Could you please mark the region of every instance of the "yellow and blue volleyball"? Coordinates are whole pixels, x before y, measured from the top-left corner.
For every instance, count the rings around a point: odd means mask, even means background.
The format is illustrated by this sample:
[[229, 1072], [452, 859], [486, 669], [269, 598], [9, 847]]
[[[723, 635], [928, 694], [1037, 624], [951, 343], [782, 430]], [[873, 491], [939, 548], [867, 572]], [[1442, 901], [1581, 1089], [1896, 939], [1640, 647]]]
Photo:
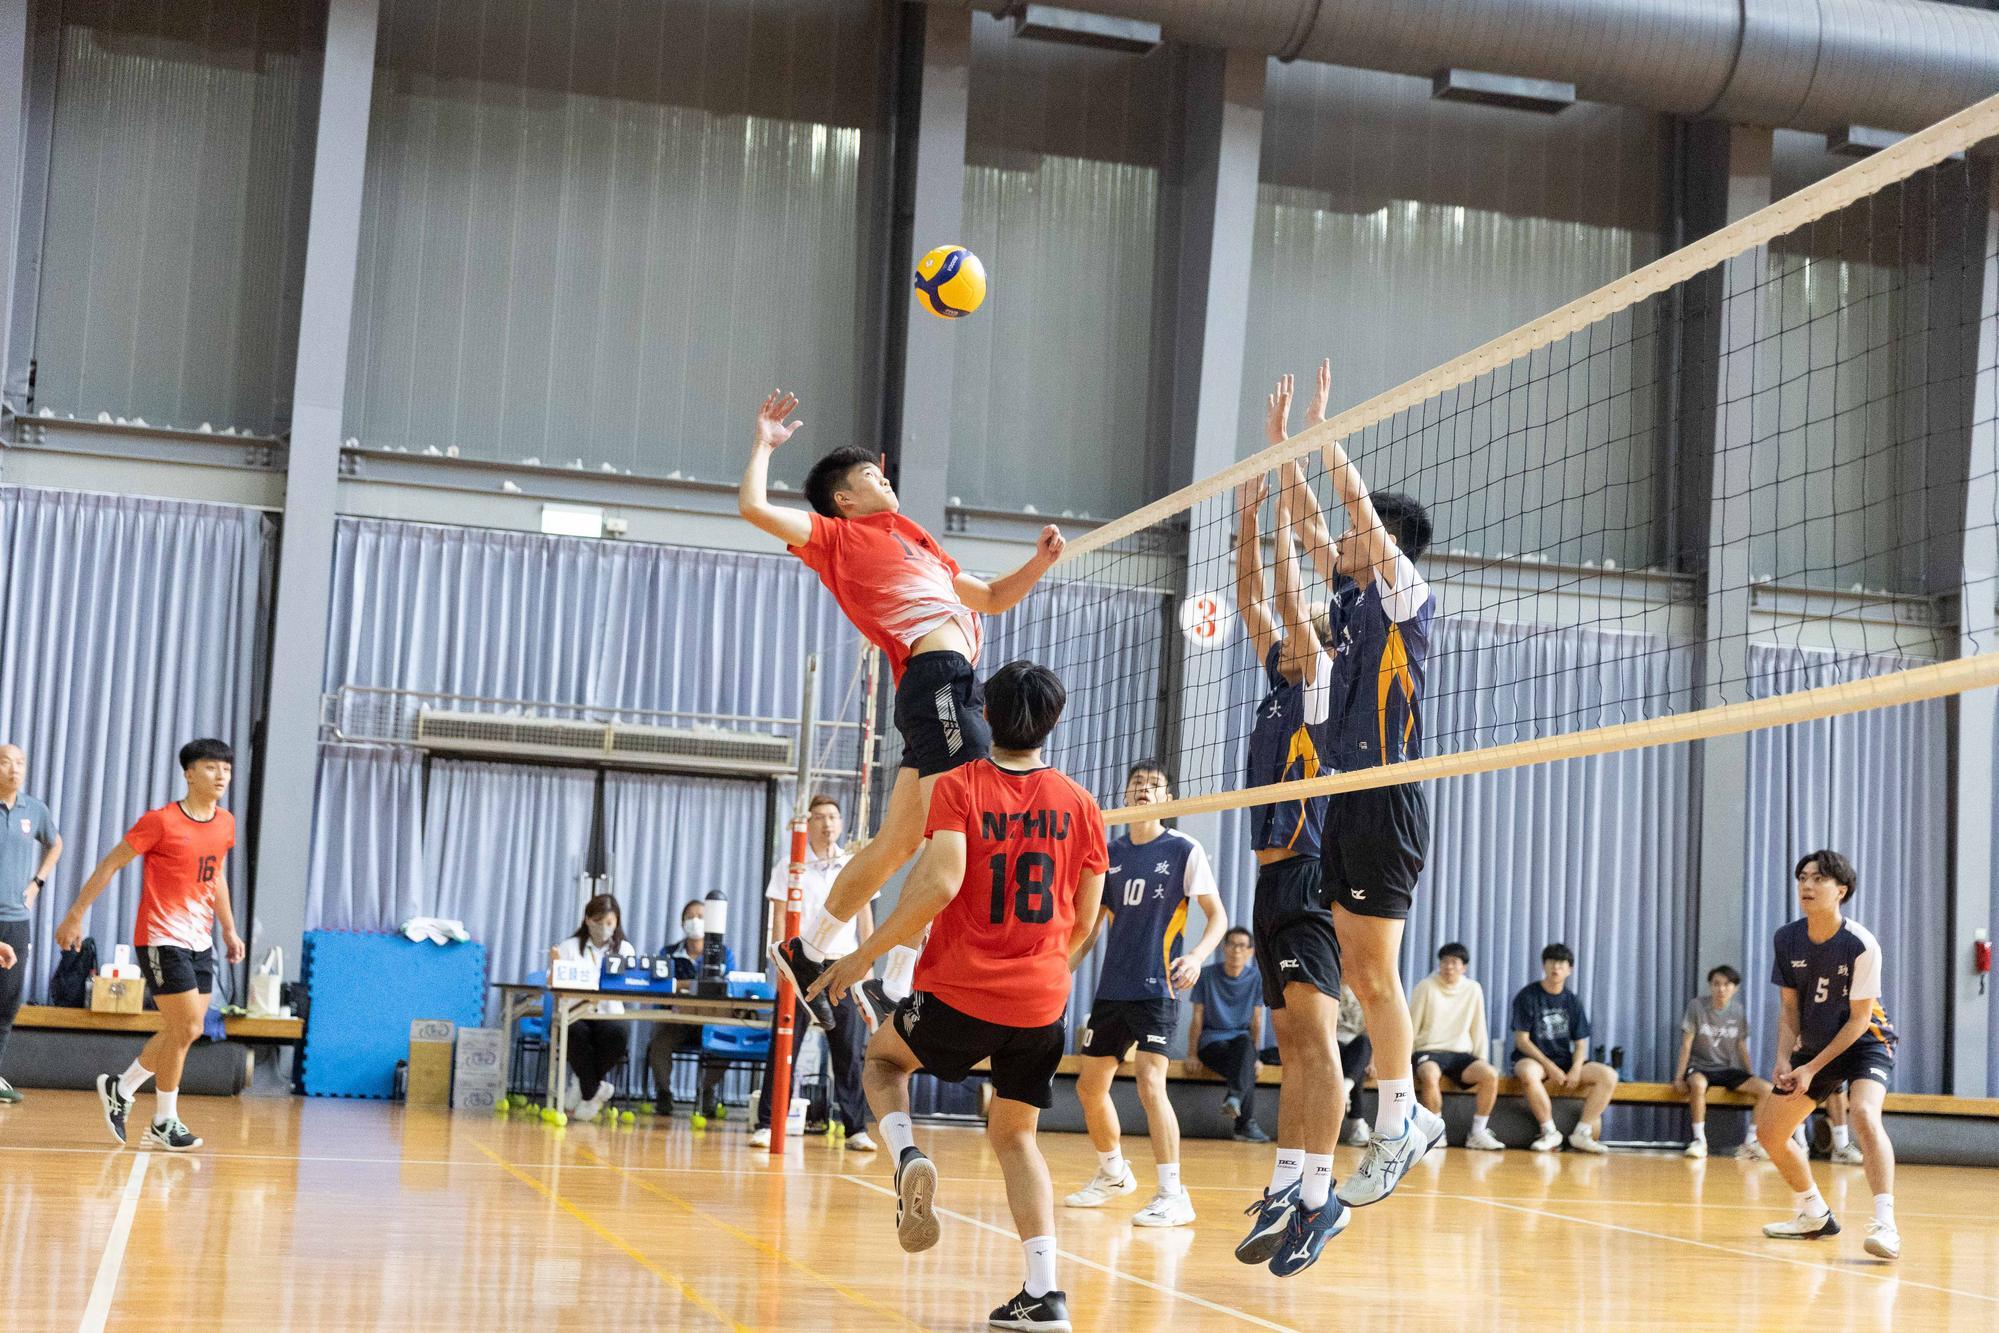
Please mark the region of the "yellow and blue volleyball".
[[918, 299], [932, 314], [944, 318], [960, 318], [977, 310], [986, 298], [987, 278], [981, 261], [970, 250], [958, 245], [944, 245], [931, 250], [919, 264], [914, 281]]

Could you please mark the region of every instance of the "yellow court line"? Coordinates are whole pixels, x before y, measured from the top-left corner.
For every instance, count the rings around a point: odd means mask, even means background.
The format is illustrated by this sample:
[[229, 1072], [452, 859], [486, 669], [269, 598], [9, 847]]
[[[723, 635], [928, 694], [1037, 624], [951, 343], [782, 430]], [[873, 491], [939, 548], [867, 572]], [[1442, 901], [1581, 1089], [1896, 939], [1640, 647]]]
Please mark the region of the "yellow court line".
[[759, 1237], [699, 1208], [679, 1196], [648, 1181], [589, 1149], [580, 1147], [576, 1150], [588, 1160], [617, 1173], [642, 1189], [670, 1202], [693, 1216], [727, 1232], [768, 1255], [789, 1264], [810, 1278], [865, 1308], [887, 1315], [898, 1322], [925, 1333], [931, 1332], [899, 1310], [875, 1300], [814, 1269]]
[[[1151, 1281], [1058, 1248], [1057, 1253], [1063, 1259], [1110, 1276], [1201, 1307], [1210, 1311], [1278, 1333], [1299, 1333], [1295, 1328], [1267, 1320], [1241, 1310], [1228, 1307], [1171, 1286]], [[932, 1212], [998, 1235], [1012, 1237], [1016, 1234], [969, 1215], [933, 1206]], [[895, 1191], [852, 1175], [843, 1175], [841, 1179], [895, 1199]]]
[[614, 1233], [607, 1229], [582, 1209], [499, 1155], [481, 1142], [476, 1147], [509, 1173], [568, 1212], [600, 1237], [661, 1280], [677, 1289], [683, 1297], [736, 1333], [752, 1333], [748, 1326], [730, 1318], [698, 1294], [680, 1277], [660, 1267]]
[[[1612, 1223], [1470, 1195], [1457, 1197], [1465, 1201], [1482, 1203], [1497, 1208], [1662, 1241], [1686, 1245], [1759, 1260], [1826, 1272], [1890, 1282], [1898, 1285], [1918, 1287], [1943, 1294], [1999, 1304], [1999, 1297], [1930, 1283], [1903, 1276], [1897, 1262], [1884, 1261], [1877, 1267], [1866, 1268], [1828, 1264]], [[1778, 1241], [1782, 1245], [1799, 1243]]]

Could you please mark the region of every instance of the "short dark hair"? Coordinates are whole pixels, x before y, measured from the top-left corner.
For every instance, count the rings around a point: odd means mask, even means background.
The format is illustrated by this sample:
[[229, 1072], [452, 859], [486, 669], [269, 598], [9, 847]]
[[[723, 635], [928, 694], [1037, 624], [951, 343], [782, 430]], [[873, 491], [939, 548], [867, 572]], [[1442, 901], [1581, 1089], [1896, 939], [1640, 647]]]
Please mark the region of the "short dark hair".
[[1412, 497], [1398, 492], [1377, 492], [1370, 497], [1383, 526], [1394, 539], [1402, 554], [1413, 560], [1420, 559], [1431, 546], [1434, 536], [1434, 525], [1424, 506]]
[[823, 805], [829, 805], [844, 813], [841, 802], [835, 797], [823, 792], [816, 792], [809, 798], [806, 808], [808, 812]]
[[1541, 958], [1542, 963], [1553, 962], [1558, 962], [1574, 964], [1574, 955], [1570, 948], [1564, 943], [1557, 942], [1548, 944], [1542, 951]]
[[1002, 666], [985, 684], [987, 716], [994, 744], [1007, 750], [1026, 751], [1040, 747], [1059, 719], [1066, 704], [1066, 690], [1058, 677], [1047, 668], [1021, 659]]
[[1157, 774], [1170, 789], [1174, 783], [1170, 770], [1160, 761], [1148, 758], [1133, 763], [1128, 770], [1125, 781], [1128, 786], [1132, 778], [1142, 773]]
[[1224, 943], [1238, 935], [1242, 936], [1245, 940], [1250, 941], [1253, 947], [1253, 935], [1247, 927], [1238, 925], [1230, 927], [1225, 933]]
[[1849, 901], [1857, 891], [1857, 872], [1851, 862], [1845, 855], [1830, 849], [1821, 849], [1807, 853], [1799, 859], [1794, 869], [1794, 879], [1802, 876], [1805, 866], [1816, 861], [1820, 873], [1842, 885], [1846, 891], [1841, 899], [1842, 904]]
[[1453, 942], [1443, 945], [1439, 950], [1437, 956], [1439, 962], [1447, 957], [1455, 957], [1468, 968], [1471, 958], [1468, 947], [1461, 943]]
[[217, 760], [234, 765], [234, 750], [227, 742], [212, 738], [201, 738], [189, 742], [182, 746], [178, 755], [180, 767], [183, 772], [206, 760]]
[[834, 499], [835, 492], [844, 488], [852, 471], [858, 467], [870, 464], [879, 465], [879, 458], [875, 453], [859, 446], [849, 445], [835, 449], [818, 460], [809, 471], [804, 486], [804, 496], [816, 512], [828, 518], [840, 518], [841, 514]]
[[1716, 976], [1720, 976], [1732, 984], [1740, 987], [1741, 981], [1741, 975], [1736, 969], [1729, 965], [1724, 964], [1716, 966], [1709, 971], [1706, 979], [1711, 982]]

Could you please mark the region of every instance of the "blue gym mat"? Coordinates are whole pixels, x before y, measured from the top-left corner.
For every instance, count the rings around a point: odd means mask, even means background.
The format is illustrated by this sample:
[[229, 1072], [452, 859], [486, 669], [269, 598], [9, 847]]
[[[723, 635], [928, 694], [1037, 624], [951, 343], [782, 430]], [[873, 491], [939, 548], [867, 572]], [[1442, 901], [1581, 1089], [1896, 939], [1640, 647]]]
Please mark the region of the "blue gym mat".
[[402, 935], [314, 930], [304, 935], [301, 974], [310, 1004], [301, 1056], [303, 1089], [308, 1095], [386, 1099], [392, 1097], [395, 1065], [408, 1057], [410, 1025], [418, 1019], [447, 1019], [460, 1026], [478, 1026], [485, 1017], [485, 949], [476, 942], [441, 944], [413, 942]]

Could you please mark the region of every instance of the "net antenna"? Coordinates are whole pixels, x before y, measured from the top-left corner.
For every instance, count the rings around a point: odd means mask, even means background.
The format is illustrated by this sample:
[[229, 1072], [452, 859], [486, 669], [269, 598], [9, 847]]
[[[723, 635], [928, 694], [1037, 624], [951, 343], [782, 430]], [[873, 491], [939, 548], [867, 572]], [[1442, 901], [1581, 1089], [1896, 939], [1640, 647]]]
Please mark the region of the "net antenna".
[[[1149, 620], [1162, 657], [1180, 657], [1178, 798], [1143, 808], [1144, 818], [1188, 815], [1722, 736], [1999, 686], [1999, 649], [1978, 613], [1942, 649], [1943, 604], [1974, 578], [1982, 604], [1993, 600], [1991, 562], [1965, 559], [1969, 544], [1999, 535], [1999, 484], [1991, 462], [1999, 423], [1999, 216], [1989, 162], [1999, 128], [1999, 97], [1989, 98], [1507, 333], [1069, 542], [1054, 580], [1123, 590], [1127, 626]], [[1449, 551], [1428, 556], [1424, 573], [1440, 604], [1423, 701], [1423, 757], [1247, 789], [1240, 758], [1264, 678], [1226, 608], [1236, 486], [1296, 463], [1314, 510], [1280, 538], [1304, 537], [1299, 563], [1334, 589], [1333, 542], [1346, 517], [1326, 501], [1321, 449], [1339, 441], [1374, 494], [1406, 489], [1431, 509]], [[1133, 710], [1116, 672], [1089, 661], [1105, 630], [1102, 606], [1040, 593], [1021, 608], [1061, 671], [1081, 663], [1064, 726], [1085, 733]], [[1835, 682], [1771, 694], [1746, 668], [1749, 646], [1768, 642], [1866, 659]], [[1065, 764], [1099, 794], [1115, 791], [1120, 760], [1152, 738], [1113, 738]], [[1673, 479], [1681, 430], [1712, 434], [1712, 478]], [[1561, 630], [1589, 640], [1577, 665], [1550, 666], [1545, 648]], [[1716, 539], [1690, 562], [1674, 528]], [[1639, 684], [1617, 685], [1617, 667], [1644, 668]], [[1691, 633], [1674, 604], [1706, 616]]]

